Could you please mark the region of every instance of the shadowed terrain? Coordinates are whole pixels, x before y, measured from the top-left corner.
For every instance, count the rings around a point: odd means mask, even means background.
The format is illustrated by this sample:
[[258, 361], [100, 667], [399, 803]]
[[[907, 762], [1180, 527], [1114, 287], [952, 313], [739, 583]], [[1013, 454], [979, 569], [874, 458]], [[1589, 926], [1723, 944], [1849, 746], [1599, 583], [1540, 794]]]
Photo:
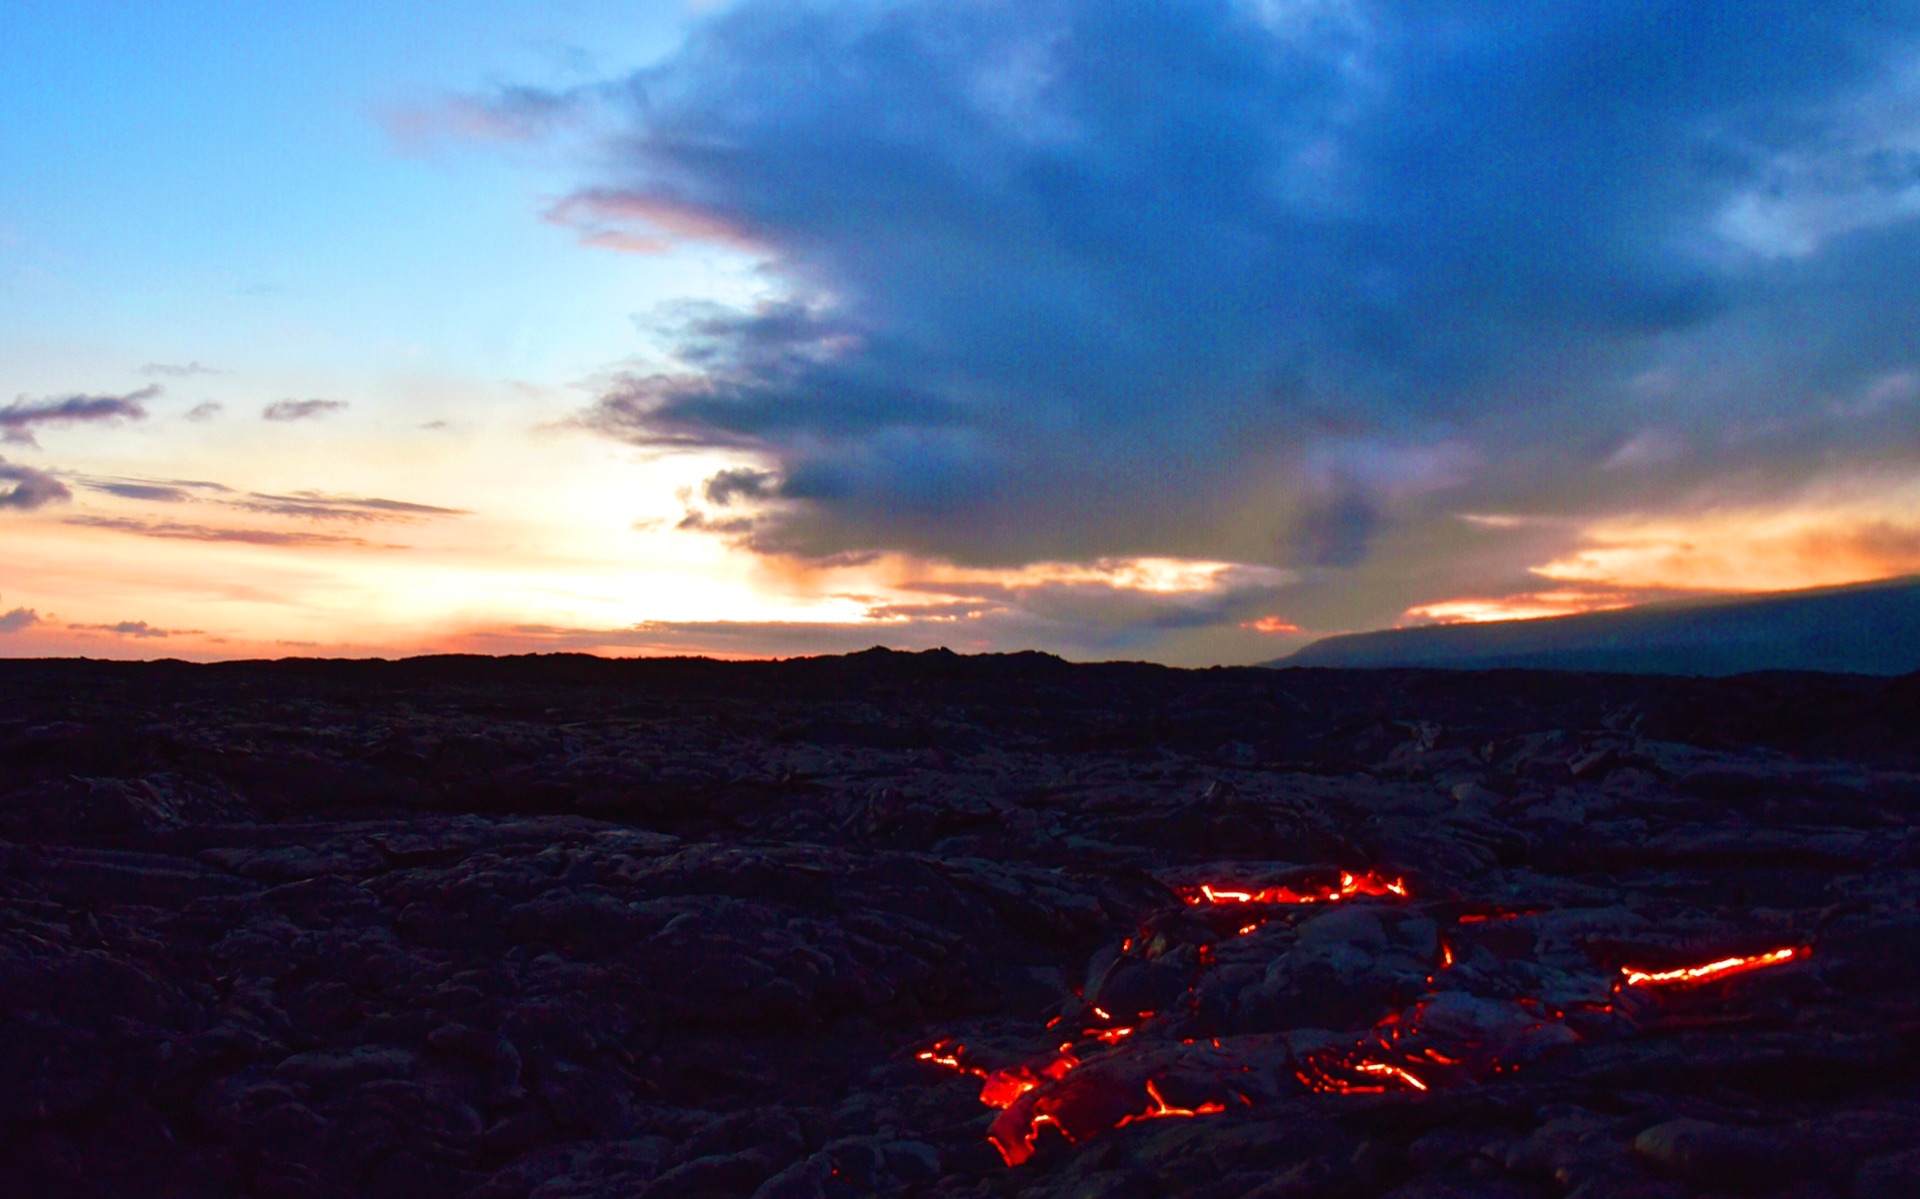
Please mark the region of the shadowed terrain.
[[1637, 608], [1546, 619], [1426, 626], [1333, 636], [1311, 644], [1273, 665], [1355, 668], [1420, 667], [1487, 670], [1516, 668], [1696, 675], [1726, 675], [1765, 670], [1827, 671], [1895, 675], [1920, 670], [1920, 580], [1909, 579], [1746, 598], [1649, 605]]
[[1531, 672], [1215, 670], [874, 651], [776, 664], [545, 658], [223, 664], [0, 662], [0, 1178], [19, 1195], [528, 1199], [865, 1196], [1658, 1197], [1738, 1193], [1867, 1197], [1920, 1189], [1920, 679], [1783, 673], [1708, 680]]

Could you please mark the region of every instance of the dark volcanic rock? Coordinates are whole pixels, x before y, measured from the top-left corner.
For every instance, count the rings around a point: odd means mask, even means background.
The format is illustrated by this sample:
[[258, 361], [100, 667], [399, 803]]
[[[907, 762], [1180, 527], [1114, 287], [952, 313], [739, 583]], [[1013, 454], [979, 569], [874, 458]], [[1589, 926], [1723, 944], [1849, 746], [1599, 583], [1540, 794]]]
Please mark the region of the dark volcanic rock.
[[1871, 1196], [1920, 1193], [1920, 757], [1920, 680], [1782, 674], [1714, 680], [1540, 674], [1217, 670], [878, 652], [776, 664], [550, 658], [226, 665], [0, 662], [0, 1191], [31, 1195], [530, 1197], [1179, 1196]]

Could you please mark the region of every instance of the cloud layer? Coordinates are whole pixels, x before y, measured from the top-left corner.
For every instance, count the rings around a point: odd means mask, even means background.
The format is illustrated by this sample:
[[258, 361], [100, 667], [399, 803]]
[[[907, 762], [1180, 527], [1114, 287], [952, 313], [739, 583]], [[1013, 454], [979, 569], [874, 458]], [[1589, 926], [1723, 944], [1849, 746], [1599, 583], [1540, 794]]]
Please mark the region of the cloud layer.
[[[599, 157], [612, 165], [552, 213], [596, 244], [648, 250], [690, 239], [724, 242], [760, 255], [779, 295], [753, 308], [685, 308], [653, 317], [663, 353], [613, 375], [584, 422], [639, 444], [731, 449], [756, 466], [714, 477], [693, 523], [765, 550], [813, 557], [887, 549], [981, 564], [1169, 553], [1341, 573], [1405, 558], [1404, 570], [1439, 579], [1452, 568], [1408, 551], [1460, 511], [1592, 514], [1742, 500], [1785, 502], [1825, 471], [1911, 468], [1920, 457], [1920, 390], [1911, 333], [1920, 315], [1920, 9], [1881, 2], [1587, 2], [1515, 8], [1468, 1], [1162, 0], [889, 3], [749, 0], [711, 21], [669, 62], [592, 94], [627, 114]], [[1500, 567], [1521, 580], [1527, 555], [1568, 551], [1568, 531], [1552, 546], [1517, 540]], [[551, 110], [515, 92], [501, 112]]]

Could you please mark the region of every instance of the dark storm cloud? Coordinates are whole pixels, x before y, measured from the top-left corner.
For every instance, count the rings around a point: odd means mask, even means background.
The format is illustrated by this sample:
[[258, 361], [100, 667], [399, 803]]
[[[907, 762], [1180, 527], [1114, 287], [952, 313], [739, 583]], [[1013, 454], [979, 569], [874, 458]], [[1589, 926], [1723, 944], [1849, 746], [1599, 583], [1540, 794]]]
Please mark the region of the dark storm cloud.
[[344, 409], [350, 406], [344, 401], [317, 399], [298, 400], [288, 399], [269, 404], [261, 411], [262, 418], [271, 422], [292, 422], [318, 418]]
[[10, 463], [0, 457], [0, 509], [10, 508], [32, 510], [55, 502], [71, 500], [73, 494], [61, 481], [50, 473], [22, 465]]
[[151, 385], [123, 395], [100, 395], [76, 394], [40, 400], [19, 399], [0, 409], [0, 441], [36, 445], [33, 429], [41, 425], [109, 422], [123, 419], [144, 420], [148, 414], [143, 404], [162, 393], [160, 385]]
[[[748, 0], [707, 23], [674, 59], [624, 82], [627, 125], [603, 146], [613, 168], [555, 213], [592, 234], [648, 244], [697, 236], [757, 248], [786, 297], [755, 308], [662, 316], [670, 355], [611, 381], [585, 423], [637, 443], [739, 449], [771, 471], [751, 546], [816, 555], [883, 546], [985, 563], [1165, 552], [1342, 568], [1367, 561], [1409, 523], [1505, 503], [1574, 511], [1677, 499], [1731, 472], [1776, 492], [1835, 464], [1914, 461], [1916, 400], [1887, 382], [1916, 367], [1911, 332], [1920, 314], [1920, 88], [1910, 67], [1920, 7], [1864, 0], [1563, 3], [1057, 0], [897, 4]], [[1602, 466], [1649, 428], [1670, 438], [1660, 471]], [[1447, 446], [1448, 469], [1415, 469]]]
[[1296, 555], [1309, 565], [1342, 567], [1353, 566], [1364, 560], [1371, 540], [1381, 521], [1380, 511], [1362, 490], [1354, 489], [1331, 497], [1327, 502], [1309, 507], [1295, 525], [1293, 545]]
[[772, 494], [776, 479], [771, 473], [747, 468], [737, 468], [718, 472], [704, 482], [702, 490], [707, 501], [718, 506], [728, 506], [738, 499], [762, 499]]

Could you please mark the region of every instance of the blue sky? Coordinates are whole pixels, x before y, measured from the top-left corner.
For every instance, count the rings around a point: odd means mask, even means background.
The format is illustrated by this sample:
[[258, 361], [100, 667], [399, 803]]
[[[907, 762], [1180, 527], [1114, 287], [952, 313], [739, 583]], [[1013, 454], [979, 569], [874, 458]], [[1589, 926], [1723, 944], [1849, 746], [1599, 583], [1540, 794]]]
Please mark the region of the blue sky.
[[[299, 356], [347, 373], [425, 364], [492, 374], [552, 377], [591, 370], [632, 347], [631, 310], [650, 285], [632, 263], [567, 252], [568, 237], [530, 217], [570, 182], [555, 164], [437, 146], [401, 147], [386, 126], [390, 115], [499, 78], [561, 86], [590, 71], [627, 68], [668, 52], [683, 30], [677, 5], [554, 4], [276, 5], [191, 3], [162, 5], [46, 4], [27, 1], [0, 15], [9, 68], [0, 80], [0, 153], [7, 163], [0, 284], [9, 315], [0, 349], [10, 363], [51, 358], [46, 375], [8, 382], [48, 391], [112, 384], [111, 370], [182, 356], [231, 364], [295, 364]], [[75, 379], [84, 362], [107, 378]]]
[[785, 654], [889, 642], [1202, 662], [1262, 660], [1318, 634], [1410, 621], [1545, 615], [1683, 594], [1791, 588], [1920, 572], [1920, 9], [1909, 3], [1576, 2], [1521, 11], [1464, 0], [980, 0], [675, 3], [161, 6], [11, 3], [0, 17], [0, 469], [0, 653], [394, 653], [439, 647]]

